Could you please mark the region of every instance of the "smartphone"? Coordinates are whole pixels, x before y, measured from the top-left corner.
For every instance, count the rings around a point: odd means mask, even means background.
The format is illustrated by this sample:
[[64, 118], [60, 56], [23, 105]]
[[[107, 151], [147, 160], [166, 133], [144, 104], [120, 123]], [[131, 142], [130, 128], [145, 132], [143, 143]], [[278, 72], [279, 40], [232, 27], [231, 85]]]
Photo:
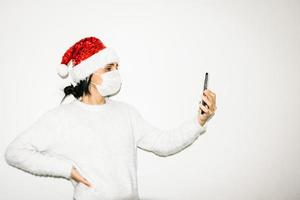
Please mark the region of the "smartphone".
[[[205, 75], [204, 86], [203, 91], [207, 89], [208, 83], [208, 72], [206, 72]], [[203, 102], [201, 102], [203, 106], [206, 106], [206, 104], [202, 99], [201, 101]], [[201, 108], [201, 114], [204, 114], [204, 112]]]

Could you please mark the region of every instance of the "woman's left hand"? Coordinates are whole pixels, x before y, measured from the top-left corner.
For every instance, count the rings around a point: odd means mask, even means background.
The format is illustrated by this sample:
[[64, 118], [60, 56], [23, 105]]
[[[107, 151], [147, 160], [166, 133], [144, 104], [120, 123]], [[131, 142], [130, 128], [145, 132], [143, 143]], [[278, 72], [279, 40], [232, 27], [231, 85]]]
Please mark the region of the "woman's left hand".
[[[198, 118], [198, 120], [200, 125], [202, 126], [214, 115], [217, 108], [216, 105], [216, 94], [210, 90], [209, 89], [205, 89], [201, 97], [203, 98], [201, 98], [206, 104], [206, 106], [204, 106], [201, 104], [201, 100], [199, 103]], [[201, 114], [201, 110], [205, 111], [203, 112], [205, 113]]]

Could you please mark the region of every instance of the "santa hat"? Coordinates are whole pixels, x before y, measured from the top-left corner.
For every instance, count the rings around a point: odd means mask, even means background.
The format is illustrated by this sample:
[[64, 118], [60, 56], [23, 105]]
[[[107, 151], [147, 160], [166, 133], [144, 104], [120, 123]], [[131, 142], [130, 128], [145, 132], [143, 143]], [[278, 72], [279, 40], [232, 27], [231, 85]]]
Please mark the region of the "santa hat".
[[117, 54], [114, 49], [105, 46], [101, 40], [95, 37], [86, 37], [77, 42], [67, 50], [64, 54], [62, 58], [61, 64], [57, 67], [57, 71], [58, 75], [62, 78], [66, 78], [70, 75], [74, 82], [76, 83], [80, 82], [80, 80], [84, 79], [94, 72], [98, 69], [110, 63], [115, 62], [119, 62], [119, 58]]

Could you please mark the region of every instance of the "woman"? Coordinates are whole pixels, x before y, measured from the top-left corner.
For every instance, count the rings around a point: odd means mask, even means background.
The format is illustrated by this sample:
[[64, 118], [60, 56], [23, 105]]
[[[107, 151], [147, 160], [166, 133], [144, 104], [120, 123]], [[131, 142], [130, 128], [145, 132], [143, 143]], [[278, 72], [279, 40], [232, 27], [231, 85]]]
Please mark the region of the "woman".
[[[79, 41], [67, 50], [63, 57], [58, 73], [61, 77], [66, 78], [70, 75], [76, 86], [71, 85], [64, 88], [65, 97], [72, 94], [75, 98], [73, 102], [60, 105], [48, 110], [32, 125], [26, 129], [10, 143], [5, 152], [5, 158], [8, 164], [35, 175], [44, 176], [60, 177], [69, 180], [74, 186], [73, 200], [139, 200], [137, 181], [137, 148], [152, 152], [159, 156], [169, 156], [179, 152], [195, 141], [200, 135], [206, 131], [206, 123], [213, 115], [216, 109], [216, 96], [211, 90], [206, 90], [202, 98], [208, 106], [200, 106], [197, 114], [173, 129], [165, 130], [158, 129], [145, 120], [133, 105], [121, 101], [109, 99], [120, 91], [122, 83], [119, 71], [119, 60], [115, 51], [107, 47], [97, 37], [87, 37]], [[201, 114], [200, 109], [206, 113]]]

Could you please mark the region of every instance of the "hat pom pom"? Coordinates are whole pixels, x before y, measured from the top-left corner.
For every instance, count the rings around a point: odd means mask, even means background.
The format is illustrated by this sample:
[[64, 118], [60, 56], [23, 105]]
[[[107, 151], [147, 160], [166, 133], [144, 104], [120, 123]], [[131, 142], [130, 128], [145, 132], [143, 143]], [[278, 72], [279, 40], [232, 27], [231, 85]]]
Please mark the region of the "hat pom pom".
[[65, 78], [69, 75], [68, 68], [68, 66], [64, 64], [59, 64], [61, 65], [58, 65], [57, 69], [57, 73], [60, 77]]

